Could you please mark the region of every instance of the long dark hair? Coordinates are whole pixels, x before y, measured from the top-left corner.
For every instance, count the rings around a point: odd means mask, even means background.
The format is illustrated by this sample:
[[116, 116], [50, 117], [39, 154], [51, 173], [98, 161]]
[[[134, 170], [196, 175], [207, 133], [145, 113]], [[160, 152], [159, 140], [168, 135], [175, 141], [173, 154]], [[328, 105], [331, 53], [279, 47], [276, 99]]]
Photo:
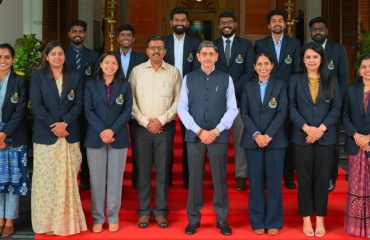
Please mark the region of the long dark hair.
[[107, 56], [112, 56], [116, 59], [118, 64], [118, 68], [116, 72], [115, 71], [114, 79], [116, 79], [120, 81], [124, 81], [125, 79], [122, 69], [122, 68], [119, 63], [120, 63], [119, 59], [113, 51], [106, 51], [108, 52], [104, 52], [100, 57], [98, 62], [99, 64], [99, 66], [95, 68], [94, 75], [94, 79], [97, 81], [99, 81], [103, 79], [103, 71], [100, 66], [100, 65], [104, 60]]
[[327, 63], [323, 47], [317, 43], [311, 42], [304, 45], [301, 52], [300, 71], [302, 73], [307, 73], [307, 69], [304, 62], [304, 57], [305, 53], [309, 48], [320, 55], [321, 59], [320, 65], [318, 71], [319, 71], [320, 79], [323, 88], [324, 98], [325, 100], [329, 100], [333, 98], [334, 94], [334, 90], [335, 86], [330, 75], [329, 76], [329, 71], [327, 68]]
[[[46, 57], [54, 48], [59, 46], [64, 52], [63, 44], [58, 40], [50, 40], [46, 45], [43, 52], [41, 63], [41, 69], [47, 70], [47, 71], [51, 72], [50, 64], [49, 63], [46, 59]], [[66, 60], [63, 65], [63, 71], [62, 69], [63, 74], [66, 68], [65, 66], [66, 64]]]
[[[369, 60], [370, 58], [370, 53], [369, 53], [362, 55], [359, 59], [359, 64], [360, 64], [359, 68], [360, 68], [362, 61], [367, 60]], [[363, 77], [359, 75], [356, 80], [355, 82], [361, 82], [362, 84], [363, 80]]]
[[[14, 61], [15, 53], [15, 51], [13, 47], [8, 43], [3, 43], [1, 44], [0, 45], [0, 49], [8, 49], [10, 53], [10, 54]], [[13, 66], [13, 64], [10, 69], [11, 73], [12, 72], [14, 71]]]

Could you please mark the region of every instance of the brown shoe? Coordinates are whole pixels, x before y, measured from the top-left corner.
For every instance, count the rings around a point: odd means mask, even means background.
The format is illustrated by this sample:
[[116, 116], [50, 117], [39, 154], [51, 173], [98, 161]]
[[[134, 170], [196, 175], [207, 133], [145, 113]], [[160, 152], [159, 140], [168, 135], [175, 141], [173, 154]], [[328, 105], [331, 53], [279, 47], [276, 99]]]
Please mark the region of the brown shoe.
[[103, 224], [93, 224], [92, 231], [94, 233], [98, 233], [102, 232], [103, 226]]
[[120, 228], [119, 224], [118, 223], [114, 224], [115, 223], [109, 223], [108, 231], [109, 230], [111, 232], [118, 232]]
[[150, 219], [150, 216], [140, 216], [137, 225], [138, 223], [138, 227], [143, 228], [144, 228], [148, 227]]
[[7, 237], [11, 236], [14, 232], [15, 228], [14, 230], [14, 226], [4, 226], [2, 233], [1, 237], [2, 236], [3, 237]]
[[247, 189], [246, 178], [242, 177], [238, 177], [236, 178], [236, 182], [235, 189], [238, 191], [245, 191]]
[[168, 222], [168, 221], [165, 216], [156, 216], [155, 219], [157, 223], [160, 228], [167, 228], [169, 223]]
[[270, 236], [277, 236], [279, 232], [279, 230], [277, 229], [268, 229], [268, 231], [267, 231]]
[[265, 230], [263, 229], [255, 229], [253, 230], [255, 234], [259, 235], [263, 235], [265, 232]]

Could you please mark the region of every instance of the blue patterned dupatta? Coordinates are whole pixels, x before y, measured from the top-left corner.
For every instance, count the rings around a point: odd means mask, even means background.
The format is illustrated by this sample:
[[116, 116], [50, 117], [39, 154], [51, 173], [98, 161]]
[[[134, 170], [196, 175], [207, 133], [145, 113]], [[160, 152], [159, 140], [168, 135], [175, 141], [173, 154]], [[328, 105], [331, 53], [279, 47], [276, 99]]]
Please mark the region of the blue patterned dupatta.
[[[3, 149], [0, 149], [0, 186], [10, 184], [15, 185], [19, 185], [22, 173], [21, 170], [22, 167], [19, 165], [26, 165], [27, 159], [26, 146], [15, 147], [11, 146], [11, 139], [7, 137], [6, 142], [7, 147]], [[6, 124], [0, 122], [0, 132]]]

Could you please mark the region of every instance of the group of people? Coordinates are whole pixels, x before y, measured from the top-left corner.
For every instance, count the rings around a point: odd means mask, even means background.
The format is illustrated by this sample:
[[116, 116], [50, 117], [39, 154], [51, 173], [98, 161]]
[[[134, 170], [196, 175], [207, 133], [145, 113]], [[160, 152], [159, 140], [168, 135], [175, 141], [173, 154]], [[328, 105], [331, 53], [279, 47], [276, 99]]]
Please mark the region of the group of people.
[[[346, 151], [349, 163], [349, 190], [345, 215], [345, 231], [352, 236], [370, 237], [369, 213], [370, 153], [370, 54], [364, 55], [360, 61], [358, 81], [347, 87], [348, 71], [345, 48], [327, 39], [328, 25], [324, 18], [318, 17], [309, 21], [312, 41], [301, 47], [299, 41], [284, 35], [287, 17], [284, 11], [276, 9], [268, 13], [266, 22], [272, 34], [253, 43], [236, 35], [237, 21], [232, 12], [224, 11], [218, 17], [221, 37], [214, 41], [200, 41], [188, 35], [189, 15], [184, 9], [176, 8], [171, 11], [171, 26], [174, 34], [164, 37], [155, 34], [147, 40], [146, 55], [132, 50], [136, 31], [129, 23], [118, 26], [117, 39], [120, 45], [119, 51], [99, 54], [85, 47], [86, 23], [81, 20], [73, 21], [68, 32], [71, 43], [66, 50], [58, 40], [49, 41], [44, 49], [41, 69], [32, 73], [29, 91], [23, 78], [13, 72], [14, 50], [9, 44], [0, 44], [0, 231], [3, 236], [10, 236], [14, 231], [14, 219], [18, 217], [19, 196], [29, 194], [26, 147], [28, 142], [26, 113], [29, 92], [34, 120], [33, 131], [33, 172], [31, 198], [32, 224], [35, 233], [66, 236], [86, 231], [87, 227], [81, 203], [77, 179], [81, 164], [81, 188], [91, 188], [91, 213], [93, 220], [92, 232], [100, 233], [107, 218], [109, 232], [119, 232], [119, 212], [121, 205], [122, 184], [128, 148], [131, 140], [133, 168], [132, 180], [138, 194], [138, 228], [149, 227], [151, 214], [160, 228], [168, 227], [167, 193], [172, 181], [173, 144], [176, 118], [180, 117], [183, 140], [183, 180], [188, 192], [186, 208], [189, 223], [185, 228], [185, 234], [195, 234], [200, 225], [203, 202], [203, 182], [205, 154], [209, 156], [213, 185], [213, 205], [217, 215], [216, 226], [224, 236], [233, 233], [228, 221], [229, 207], [226, 180], [229, 134], [230, 128], [234, 142], [236, 191], [246, 190], [249, 176], [248, 211], [253, 231], [259, 235], [267, 233], [275, 237], [283, 227], [282, 178], [287, 189], [296, 188], [293, 178], [295, 167], [298, 175], [298, 209], [303, 221], [303, 233], [308, 236], [324, 236], [329, 191], [333, 190], [338, 173], [338, 133], [341, 120], [346, 131]], [[151, 177], [153, 165], [155, 169], [155, 207], [151, 209]], [[312, 225], [311, 216], [316, 214], [316, 223]]]

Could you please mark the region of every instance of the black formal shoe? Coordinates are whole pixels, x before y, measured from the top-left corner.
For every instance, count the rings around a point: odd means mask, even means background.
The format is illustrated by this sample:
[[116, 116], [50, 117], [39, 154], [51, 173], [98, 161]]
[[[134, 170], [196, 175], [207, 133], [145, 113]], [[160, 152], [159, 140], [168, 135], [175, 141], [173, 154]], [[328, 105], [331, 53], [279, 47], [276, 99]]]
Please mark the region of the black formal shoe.
[[329, 180], [329, 184], [328, 191], [330, 192], [334, 190], [336, 185], [336, 182], [331, 179]]
[[290, 181], [285, 180], [284, 183], [284, 184], [287, 189], [292, 189], [290, 190], [296, 189], [296, 183], [295, 185], [294, 181], [290, 180]]
[[147, 216], [143, 215], [145, 216], [140, 216], [137, 225], [138, 223], [138, 227], [143, 228], [144, 228], [148, 227], [150, 219], [150, 216]]
[[231, 235], [232, 231], [228, 223], [226, 222], [218, 222], [216, 225], [217, 228], [220, 229], [220, 233], [227, 236], [230, 235]]
[[81, 182], [79, 186], [80, 190], [90, 190], [90, 183], [88, 182]]
[[155, 217], [155, 221], [156, 221], [158, 226], [161, 228], [167, 228], [169, 224], [169, 223], [166, 217], [164, 216], [157, 216]]
[[200, 223], [199, 222], [195, 224], [190, 224], [190, 223], [186, 226], [185, 230], [185, 234], [190, 235], [194, 234], [196, 233], [196, 229], [200, 227]]
[[238, 177], [236, 178], [236, 182], [235, 189], [238, 191], [245, 191], [247, 189], [246, 178], [242, 177]]

